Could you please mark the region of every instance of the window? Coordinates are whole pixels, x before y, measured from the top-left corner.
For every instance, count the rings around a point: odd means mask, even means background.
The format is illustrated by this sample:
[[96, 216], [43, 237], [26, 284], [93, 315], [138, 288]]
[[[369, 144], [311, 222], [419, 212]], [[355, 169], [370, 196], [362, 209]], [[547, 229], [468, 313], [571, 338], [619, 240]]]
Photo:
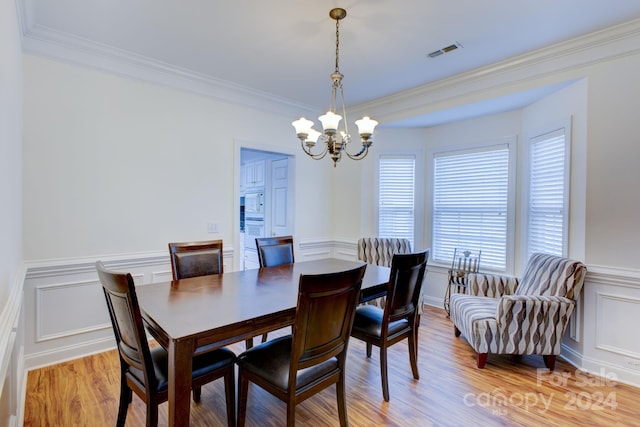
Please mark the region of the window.
[[451, 263], [455, 247], [482, 251], [482, 268], [500, 271], [507, 271], [507, 253], [509, 238], [508, 231], [509, 213], [509, 182], [510, 144], [502, 144], [470, 150], [464, 150], [436, 153], [433, 160], [434, 185], [433, 202], [433, 229], [432, 256], [435, 262]]
[[566, 256], [567, 250], [568, 197], [569, 191], [568, 168], [568, 148], [565, 142], [565, 129], [563, 128], [534, 137], [529, 140], [529, 173], [527, 235], [527, 260], [534, 252], [543, 252], [560, 256]]
[[412, 248], [414, 248], [415, 198], [415, 172], [416, 155], [381, 155], [379, 159], [378, 217], [378, 237], [406, 238], [411, 241]]

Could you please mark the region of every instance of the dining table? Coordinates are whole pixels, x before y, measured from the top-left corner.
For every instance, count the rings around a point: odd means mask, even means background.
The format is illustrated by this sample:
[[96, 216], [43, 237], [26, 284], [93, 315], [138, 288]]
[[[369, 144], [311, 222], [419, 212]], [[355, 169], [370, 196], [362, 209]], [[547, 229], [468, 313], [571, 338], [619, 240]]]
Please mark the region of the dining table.
[[[295, 319], [300, 275], [333, 273], [360, 267], [364, 262], [328, 258], [269, 267], [230, 272], [138, 286], [136, 291], [143, 318], [149, 332], [168, 352], [168, 426], [189, 426], [190, 412], [192, 359], [195, 354], [209, 351], [292, 325]], [[365, 302], [385, 295], [390, 272], [388, 267], [367, 264], [361, 288], [361, 301]]]

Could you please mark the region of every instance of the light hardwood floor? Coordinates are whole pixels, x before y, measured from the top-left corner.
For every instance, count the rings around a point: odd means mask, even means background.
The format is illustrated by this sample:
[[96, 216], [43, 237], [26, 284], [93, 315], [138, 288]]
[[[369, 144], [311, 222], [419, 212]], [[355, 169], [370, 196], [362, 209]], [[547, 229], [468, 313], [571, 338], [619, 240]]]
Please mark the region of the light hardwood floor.
[[[371, 359], [365, 358], [365, 344], [354, 339], [350, 341], [348, 361], [347, 395], [348, 415], [351, 426], [534, 426], [636, 426], [640, 417], [640, 389], [619, 383], [613, 378], [594, 377], [577, 370], [559, 358], [554, 373], [546, 372], [541, 356], [490, 356], [484, 370], [477, 369], [475, 354], [463, 337], [454, 338], [453, 328], [444, 311], [436, 308], [427, 308], [420, 329], [419, 366], [421, 380], [414, 380], [411, 374], [406, 342], [390, 347], [389, 354], [390, 403], [382, 399], [379, 369], [379, 358], [375, 348]], [[24, 426], [114, 426], [116, 421], [119, 391], [119, 368], [115, 350], [29, 372], [27, 385]], [[296, 412], [297, 426], [339, 426], [334, 386], [298, 405]], [[191, 405], [191, 424], [195, 426], [225, 426], [226, 420], [222, 380], [203, 387], [201, 403]], [[285, 419], [285, 405], [253, 384], [249, 391], [247, 426], [282, 426]], [[145, 417], [145, 405], [135, 395], [127, 416], [127, 426], [143, 426]], [[167, 403], [160, 406], [160, 425], [166, 425]], [[238, 354], [244, 350], [244, 343], [231, 346]]]

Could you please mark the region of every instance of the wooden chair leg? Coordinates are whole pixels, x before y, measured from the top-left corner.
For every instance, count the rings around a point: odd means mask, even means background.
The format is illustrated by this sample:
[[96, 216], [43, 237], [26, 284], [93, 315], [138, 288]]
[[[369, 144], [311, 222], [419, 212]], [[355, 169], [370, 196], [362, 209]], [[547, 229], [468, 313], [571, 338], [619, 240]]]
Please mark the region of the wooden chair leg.
[[454, 325], [454, 333], [455, 337], [459, 337], [461, 335], [461, 331]]
[[384, 400], [388, 402], [390, 400], [389, 391], [388, 377], [387, 360], [387, 351], [384, 345], [380, 347], [380, 366], [381, 378], [382, 382], [383, 396]]
[[366, 343], [366, 355], [369, 359], [371, 357], [372, 351], [372, 344], [368, 343]]
[[264, 333], [262, 336], [262, 343], [266, 342], [268, 338], [268, 333]]
[[[228, 370], [224, 377], [225, 393], [226, 403], [227, 417], [228, 427], [235, 427], [236, 423], [236, 405], [235, 382], [235, 367], [231, 366]], [[246, 392], [245, 397], [246, 399]]]
[[413, 332], [408, 338], [408, 346], [410, 361], [411, 366], [414, 379], [418, 380], [419, 378], [418, 364], [417, 361], [418, 357], [417, 352], [418, 346], [416, 340], [415, 334]]
[[245, 341], [246, 350], [248, 350], [252, 348], [253, 346], [253, 338], [250, 338]]
[[118, 416], [116, 426], [119, 427], [124, 427], [128, 410], [128, 407], [132, 400], [132, 392], [130, 388], [126, 384], [126, 380], [124, 376], [122, 376], [121, 383], [121, 388], [119, 405]]
[[158, 402], [153, 399], [147, 402], [147, 416], [146, 423], [147, 427], [157, 427], [158, 423]]
[[336, 393], [340, 424], [341, 427], [347, 427], [348, 423], [346, 403], [345, 390], [345, 377], [344, 370], [340, 373], [340, 377], [336, 386]]
[[291, 401], [287, 402], [287, 427], [295, 427], [295, 403]]
[[194, 387], [193, 390], [193, 399], [196, 403], [200, 402], [201, 398], [201, 387]]
[[488, 357], [488, 353], [478, 353], [477, 367], [480, 369], [483, 369], [486, 363]]
[[543, 359], [546, 367], [551, 371], [555, 370], [556, 355], [543, 355]]
[[240, 370], [238, 376], [238, 397], [237, 420], [237, 427], [244, 427], [245, 423], [247, 404], [248, 384], [249, 383]]

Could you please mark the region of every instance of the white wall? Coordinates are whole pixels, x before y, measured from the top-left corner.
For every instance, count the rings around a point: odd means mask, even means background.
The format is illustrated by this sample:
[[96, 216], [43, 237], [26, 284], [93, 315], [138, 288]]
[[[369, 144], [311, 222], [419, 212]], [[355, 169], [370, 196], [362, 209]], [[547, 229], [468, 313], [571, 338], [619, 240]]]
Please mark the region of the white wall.
[[[212, 99], [47, 59], [25, 55], [24, 215], [25, 239], [25, 259], [29, 261], [156, 251], [166, 251], [167, 242], [222, 238], [227, 246], [233, 243], [237, 207], [234, 169], [239, 162], [235, 157], [234, 140], [244, 140], [288, 148], [297, 143], [288, 117], [219, 102]], [[299, 156], [295, 184], [298, 189], [296, 200], [296, 235], [303, 239], [310, 235], [327, 237], [331, 235], [331, 195], [329, 186], [322, 184], [331, 179], [332, 167]], [[218, 222], [220, 234], [206, 234], [206, 223], [212, 220]]]
[[588, 111], [587, 207], [586, 224], [587, 231], [586, 252], [587, 261], [592, 264], [634, 269], [640, 269], [639, 256], [640, 228], [637, 217], [640, 210], [640, 192], [637, 187], [640, 180], [640, 169], [638, 165], [640, 158], [640, 121], [637, 116], [640, 109], [640, 86], [637, 79], [640, 74], [640, 55], [631, 55], [593, 67], [589, 70]]
[[22, 130], [22, 63], [20, 33], [14, 0], [0, 0], [0, 234], [1, 238], [0, 251], [0, 426], [15, 424], [20, 409], [18, 397], [22, 380], [20, 364], [23, 341], [18, 321], [22, 300], [22, 283], [24, 279], [22, 267]]
[[1, 0], [0, 5], [0, 72], [0, 151], [0, 220], [0, 233], [3, 243], [0, 247], [0, 308], [7, 302], [11, 289], [15, 282], [19, 266], [22, 260], [22, 153], [21, 145], [22, 133], [22, 64], [21, 49], [16, 11], [14, 2], [9, 0]]

